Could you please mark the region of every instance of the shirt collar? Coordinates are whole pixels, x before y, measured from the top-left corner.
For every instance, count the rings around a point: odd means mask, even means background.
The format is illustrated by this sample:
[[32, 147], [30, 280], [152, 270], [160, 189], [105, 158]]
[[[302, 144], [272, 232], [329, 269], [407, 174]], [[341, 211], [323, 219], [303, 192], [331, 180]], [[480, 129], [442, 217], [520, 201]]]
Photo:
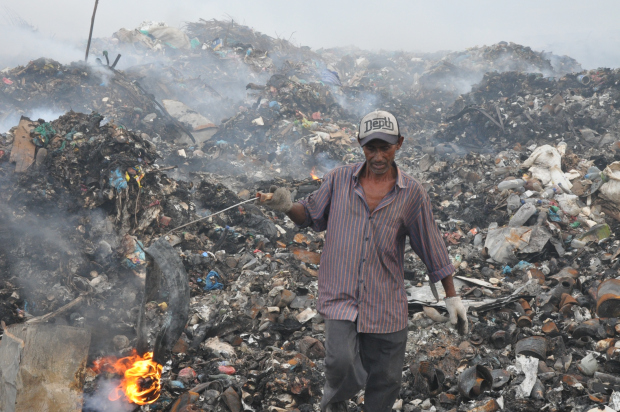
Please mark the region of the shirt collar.
[[[401, 172], [400, 168], [396, 165], [397, 173], [396, 185], [400, 188], [404, 188], [408, 187], [408, 186], [402, 172]], [[352, 176], [355, 181], [359, 181], [359, 174], [366, 163], [365, 161], [357, 164], [354, 170], [354, 172]]]

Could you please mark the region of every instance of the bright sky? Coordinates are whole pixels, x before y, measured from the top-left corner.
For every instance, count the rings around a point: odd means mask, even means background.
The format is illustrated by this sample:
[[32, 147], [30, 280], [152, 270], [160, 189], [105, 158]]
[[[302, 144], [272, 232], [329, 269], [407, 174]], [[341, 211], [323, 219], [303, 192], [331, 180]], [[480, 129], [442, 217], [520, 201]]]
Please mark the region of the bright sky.
[[[166, 21], [169, 25], [178, 26], [185, 21], [230, 17], [271, 36], [293, 37], [294, 42], [314, 48], [353, 45], [366, 49], [379, 49], [420, 51], [459, 50], [477, 45], [492, 44], [503, 40], [528, 45], [537, 50], [545, 50], [574, 57], [587, 68], [620, 66], [620, 3], [616, 0], [523, 0], [519, 1], [481, 0], [460, 1], [454, 0], [426, 1], [410, 0], [383, 0], [379, 2], [360, 0], [316, 0], [309, 2], [274, 0], [219, 0], [100, 0], [94, 32], [95, 37], [108, 36], [122, 27], [133, 29], [144, 20]], [[0, 0], [0, 34], [4, 34], [5, 42], [0, 47], [0, 67], [4, 62], [1, 55], [20, 54], [20, 58], [51, 57], [62, 61], [62, 57], [49, 54], [60, 53], [45, 36], [53, 37], [55, 41], [84, 42], [87, 37], [94, 0]], [[32, 39], [7, 27], [11, 16], [16, 14], [40, 30], [40, 38]], [[81, 46], [65, 58], [73, 58], [83, 52]], [[6, 42], [8, 33], [12, 41]]]

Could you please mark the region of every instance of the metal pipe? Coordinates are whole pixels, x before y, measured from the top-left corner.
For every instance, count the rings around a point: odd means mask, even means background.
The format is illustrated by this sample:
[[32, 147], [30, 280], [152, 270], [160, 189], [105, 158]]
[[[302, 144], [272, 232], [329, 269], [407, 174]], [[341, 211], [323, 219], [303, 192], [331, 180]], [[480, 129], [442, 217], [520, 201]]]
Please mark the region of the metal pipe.
[[118, 54], [111, 67], [113, 69], [115, 68], [121, 56], [121, 54]]
[[459, 392], [464, 398], [471, 399], [475, 399], [483, 393], [491, 389], [493, 384], [493, 377], [489, 369], [481, 365], [477, 365], [467, 369], [460, 374], [458, 381], [458, 388]]
[[598, 316], [602, 318], [615, 318], [620, 316], [620, 280], [616, 279], [608, 279], [600, 284], [597, 290], [597, 306], [596, 308]]
[[530, 336], [532, 337], [525, 338], [518, 341], [515, 347], [515, 353], [518, 355], [522, 355], [535, 357], [541, 360], [546, 360], [547, 344], [547, 338], [540, 336]]
[[577, 79], [581, 84], [586, 85], [590, 84], [591, 80], [591, 78], [587, 75], [579, 75], [578, 74]]
[[92, 16], [90, 30], [89, 35], [86, 52], [85, 55], [85, 62], [87, 62], [89, 54], [89, 51], [91, 43], [94, 25], [95, 17], [98, 5], [99, 0], [95, 0], [94, 10]]

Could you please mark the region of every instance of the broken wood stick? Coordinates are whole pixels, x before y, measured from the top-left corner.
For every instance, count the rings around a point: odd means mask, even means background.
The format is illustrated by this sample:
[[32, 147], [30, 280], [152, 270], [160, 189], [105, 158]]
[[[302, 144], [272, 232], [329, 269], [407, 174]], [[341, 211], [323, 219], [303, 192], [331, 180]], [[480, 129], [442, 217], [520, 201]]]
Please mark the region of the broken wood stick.
[[33, 324], [45, 322], [53, 318], [66, 313], [73, 308], [77, 306], [83, 302], [87, 296], [86, 294], [81, 294], [79, 297], [70, 302], [54, 311], [44, 315], [30, 319], [24, 323], [29, 324]]
[[172, 170], [178, 168], [178, 165], [174, 165], [172, 166], [162, 167], [158, 169], [154, 169], [153, 171], [163, 171]]

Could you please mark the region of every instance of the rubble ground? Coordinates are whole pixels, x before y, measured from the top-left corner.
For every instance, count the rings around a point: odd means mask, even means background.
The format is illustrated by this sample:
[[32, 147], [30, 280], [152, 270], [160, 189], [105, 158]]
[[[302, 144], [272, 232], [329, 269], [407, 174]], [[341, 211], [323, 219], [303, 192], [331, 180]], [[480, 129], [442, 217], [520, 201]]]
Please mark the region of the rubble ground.
[[[356, 142], [357, 121], [365, 112], [379, 107], [396, 114], [406, 141], [396, 160], [400, 168], [420, 181], [431, 198], [433, 212], [455, 267], [455, 284], [467, 307], [471, 333], [462, 338], [446, 321], [444, 304], [432, 299], [425, 267], [410, 248], [406, 248], [405, 279], [409, 296], [409, 337], [401, 391], [394, 411], [569, 411], [620, 410], [620, 285], [619, 281], [620, 229], [620, 69], [583, 70], [575, 60], [507, 42], [450, 53], [370, 52], [354, 48], [311, 49], [265, 35], [234, 21], [199, 20], [179, 29], [151, 21], [93, 41], [92, 52], [99, 62], [63, 65], [45, 57], [1, 72], [0, 124], [11, 124], [0, 136], [0, 316], [5, 325], [46, 323], [88, 329], [92, 335], [82, 385], [85, 411], [131, 410], [156, 411], [318, 411], [324, 380], [324, 320], [316, 310], [318, 268], [326, 234], [298, 228], [284, 215], [247, 201], [274, 185], [288, 187], [296, 199], [305, 198], [320, 186], [322, 176], [332, 168], [364, 159]], [[143, 407], [108, 399], [109, 385], [121, 377], [95, 367], [103, 358], [128, 356], [141, 346], [157, 347], [172, 318], [184, 321], [164, 357], [160, 398]], [[148, 254], [161, 238], [178, 254], [189, 288], [188, 314], [180, 318], [176, 293]], [[350, 410], [361, 410], [363, 391], [350, 401]], [[107, 50], [123, 54], [115, 68]], [[56, 114], [39, 119], [40, 107]]]

